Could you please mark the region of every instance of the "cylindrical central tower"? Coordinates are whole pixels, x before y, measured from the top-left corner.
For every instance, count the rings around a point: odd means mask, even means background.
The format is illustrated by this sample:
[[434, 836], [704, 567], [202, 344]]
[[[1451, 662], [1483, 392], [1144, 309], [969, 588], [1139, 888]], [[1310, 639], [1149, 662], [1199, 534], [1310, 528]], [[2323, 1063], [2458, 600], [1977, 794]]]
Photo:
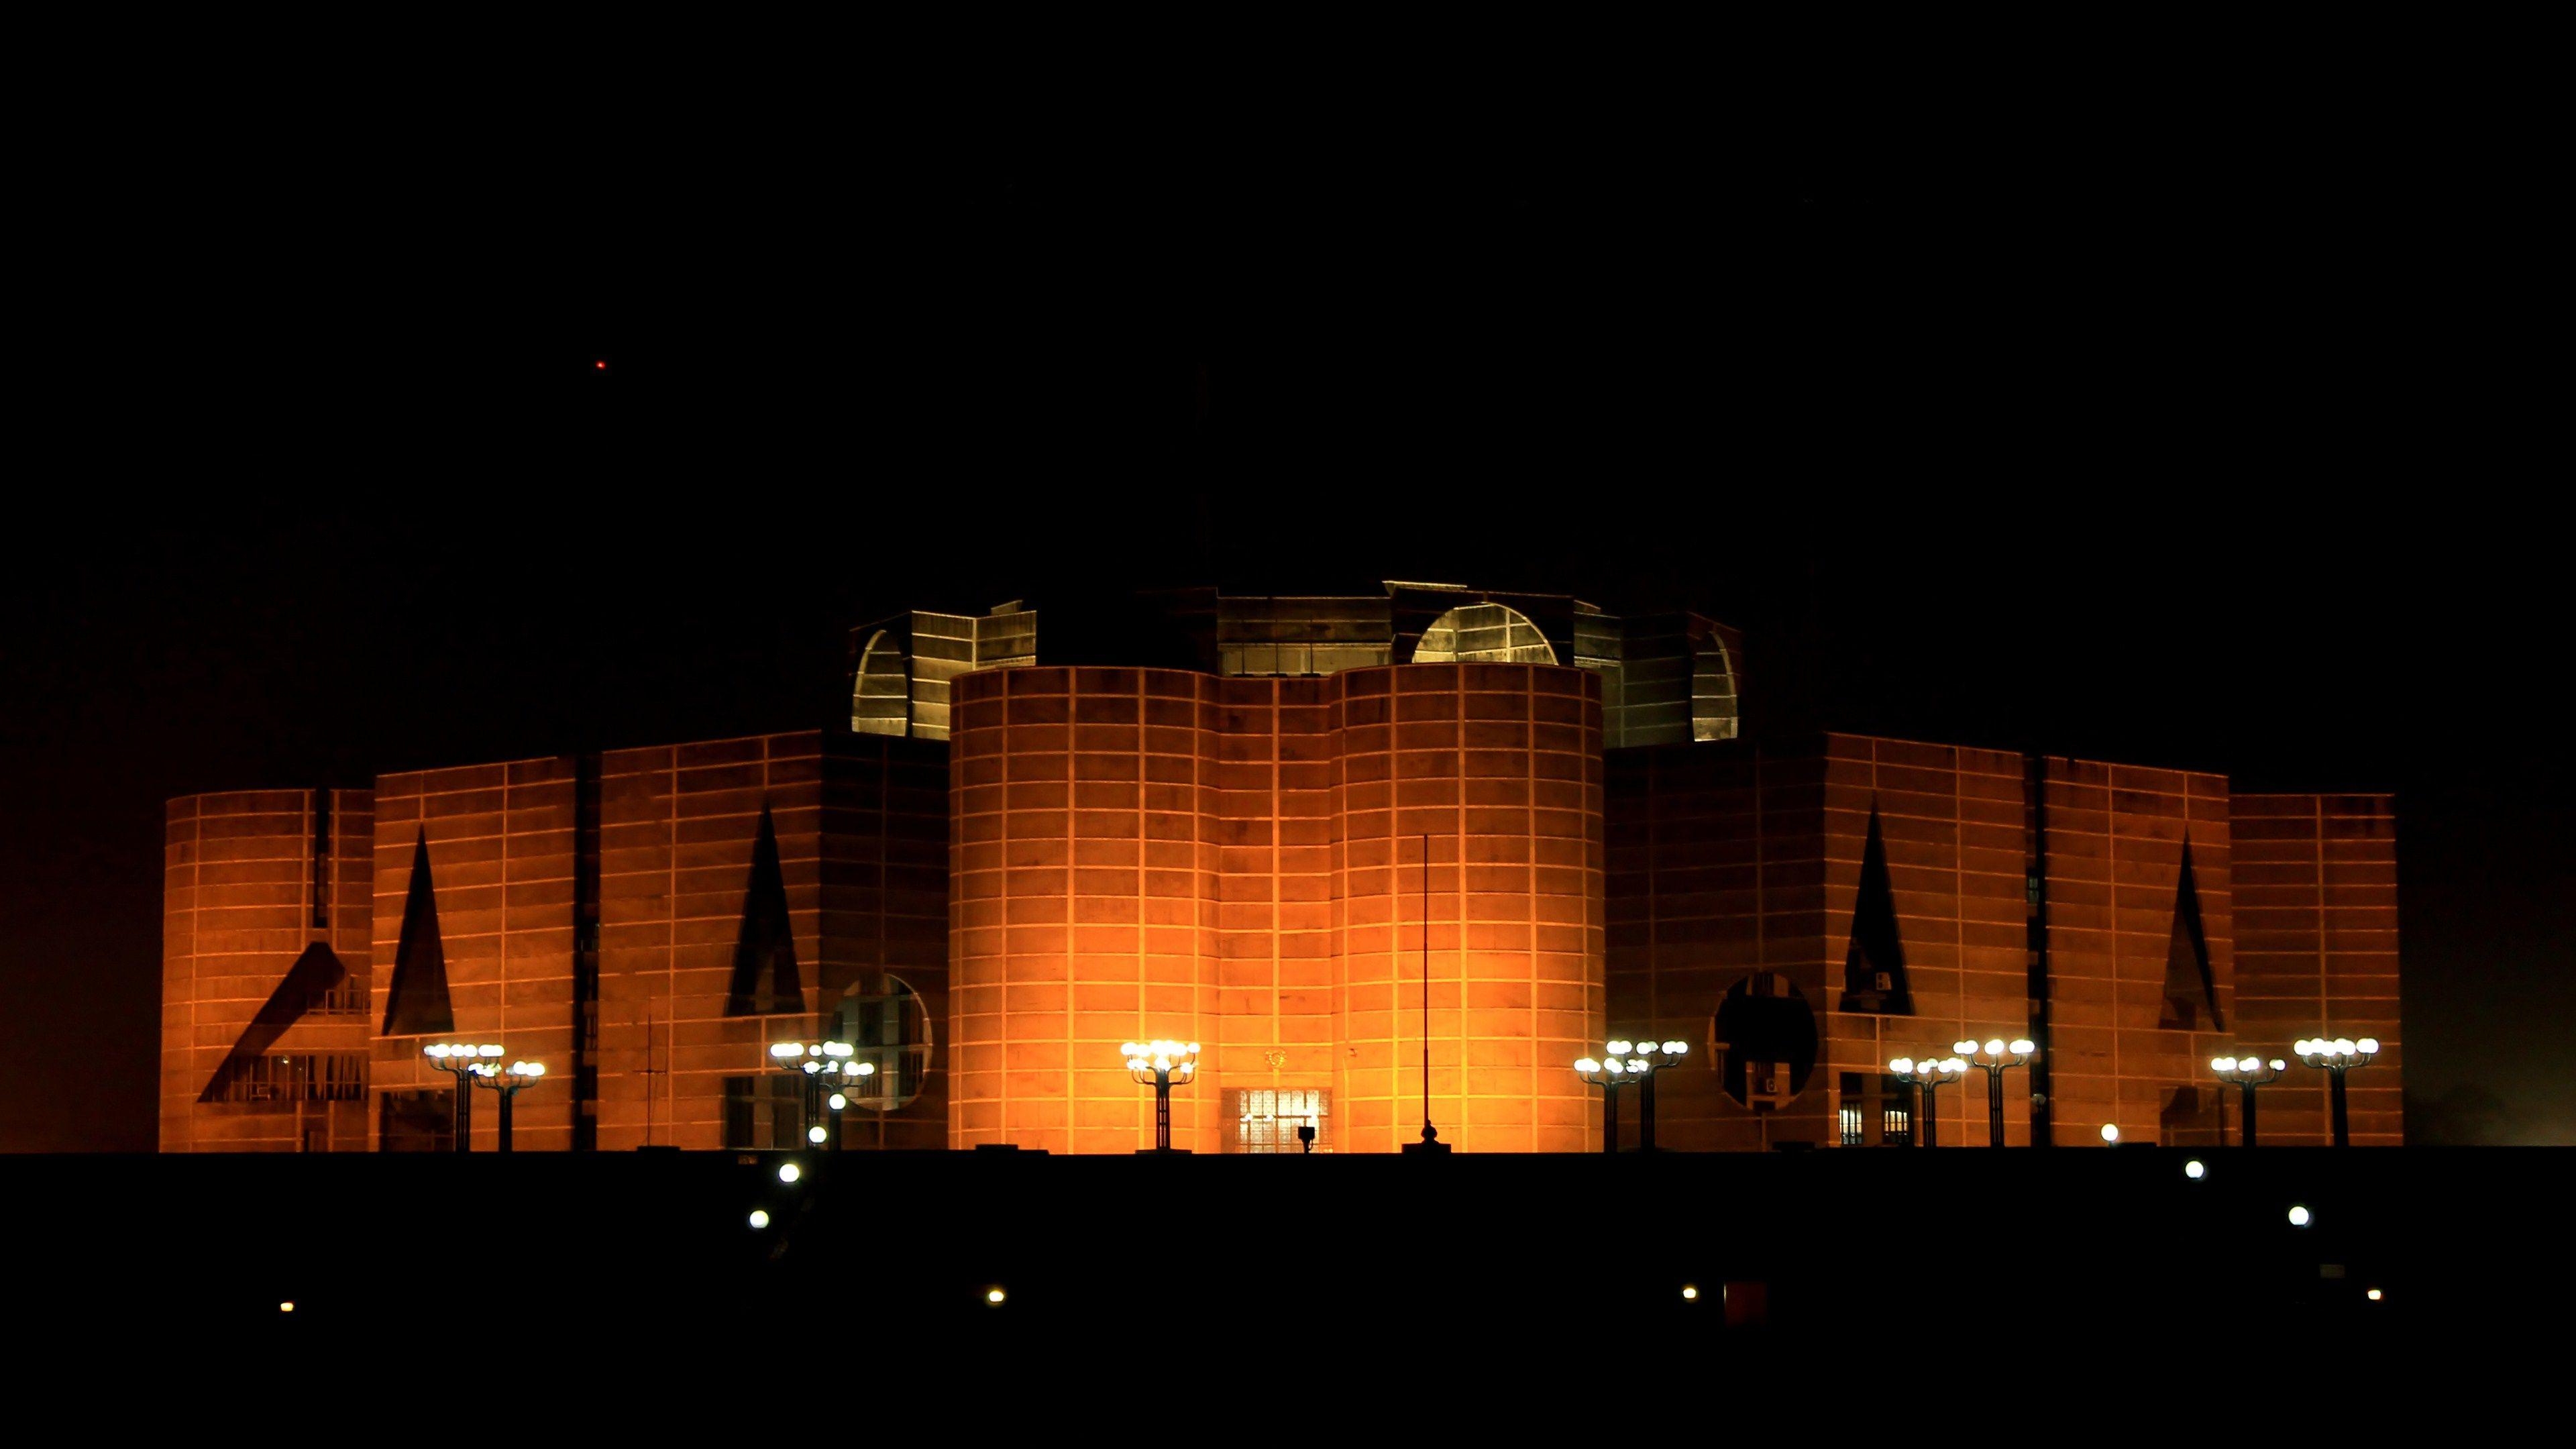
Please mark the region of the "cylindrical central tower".
[[1174, 670], [1021, 668], [959, 678], [952, 736], [954, 1146], [1008, 1142], [1059, 1151], [1129, 1151], [1152, 1143], [1150, 1098], [1130, 1082], [1117, 1046], [1158, 1036], [1202, 1043], [1201, 1071], [1174, 1099], [1174, 1144], [1194, 1151], [1295, 1150], [1293, 1127], [1312, 1124], [1327, 1150], [1389, 1151], [1420, 1136], [1427, 1027], [1429, 1111], [1444, 1139], [1468, 1151], [1582, 1150], [1598, 1111], [1566, 1066], [1601, 1035], [1605, 1006], [1600, 682], [1586, 669], [1507, 664], [1436, 664], [1357, 669], [1311, 678], [1228, 678]]

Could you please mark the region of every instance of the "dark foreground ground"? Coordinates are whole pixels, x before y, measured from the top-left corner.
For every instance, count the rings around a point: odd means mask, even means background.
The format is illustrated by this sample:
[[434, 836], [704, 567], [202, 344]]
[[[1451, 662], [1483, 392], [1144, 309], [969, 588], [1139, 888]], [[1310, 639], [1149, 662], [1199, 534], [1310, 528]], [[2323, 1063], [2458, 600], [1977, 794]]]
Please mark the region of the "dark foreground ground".
[[1534, 1416], [1769, 1386], [1808, 1404], [1935, 1388], [1949, 1405], [2135, 1393], [2211, 1404], [2275, 1375], [2292, 1394], [2514, 1337], [2560, 1316], [2568, 1272], [2561, 1203], [2576, 1151], [2487, 1149], [2185, 1151], [2131, 1149], [1563, 1157], [1073, 1158], [1004, 1153], [803, 1155], [801, 1181], [781, 1184], [778, 1155], [0, 1157], [0, 1208], [13, 1306], [63, 1328], [57, 1343], [114, 1361], [143, 1323], [194, 1361], [245, 1360], [358, 1383], [427, 1370], [473, 1394], [534, 1386], [760, 1401], [851, 1375], [900, 1376], [926, 1405], [1065, 1375], [1105, 1402], [1145, 1388], [1296, 1403], [1368, 1402], [1471, 1383], [1481, 1406], [1524, 1404]]

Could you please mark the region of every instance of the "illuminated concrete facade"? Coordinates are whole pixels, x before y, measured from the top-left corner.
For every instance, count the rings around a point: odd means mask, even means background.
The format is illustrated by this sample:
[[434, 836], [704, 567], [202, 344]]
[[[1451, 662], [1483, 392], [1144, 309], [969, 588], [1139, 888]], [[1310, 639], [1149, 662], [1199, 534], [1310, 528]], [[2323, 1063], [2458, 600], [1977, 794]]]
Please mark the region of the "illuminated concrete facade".
[[364, 1146], [373, 836], [370, 793], [362, 790], [274, 790], [188, 796], [169, 802], [165, 829], [164, 954], [159, 1112], [159, 1150], [350, 1150]]
[[[1126, 1152], [1152, 1143], [1151, 1091], [1128, 1080], [1117, 1045], [1162, 1036], [1202, 1042], [1203, 1071], [1174, 1097], [1175, 1144], [1200, 1152], [1296, 1150], [1288, 1128], [1311, 1123], [1324, 1151], [1387, 1152], [1418, 1138], [1425, 1103], [1444, 1140], [1466, 1151], [1583, 1151], [1599, 1141], [1601, 1103], [1568, 1066], [1610, 1034], [1683, 1038], [1695, 1055], [1659, 1085], [1659, 1146], [1700, 1151], [1911, 1142], [1913, 1105], [1884, 1064], [1971, 1037], [2033, 1037], [2040, 1062], [2010, 1075], [2006, 1142], [2097, 1143], [2107, 1122], [2128, 1140], [2211, 1145], [2237, 1129], [2206, 1061], [2311, 1035], [2377, 1036], [2387, 1049], [2352, 1081], [2355, 1142], [2401, 1136], [2393, 820], [2384, 797], [2239, 795], [2218, 775], [1856, 736], [1743, 738], [1741, 639], [1701, 615], [1615, 616], [1577, 599], [1397, 582], [1363, 596], [1145, 595], [1108, 626], [1014, 602], [982, 613], [914, 612], [858, 629], [830, 728], [385, 775], [368, 790], [247, 792], [171, 802], [161, 1108], [163, 1149], [400, 1150], [446, 1146], [450, 1083], [421, 1061], [426, 1041], [490, 1039], [550, 1070], [517, 1107], [520, 1149], [781, 1148], [803, 1143], [803, 1104], [765, 1050], [775, 1040], [853, 1039], [881, 1073], [844, 1128], [844, 1146]], [[2265, 1094], [2265, 1142], [2324, 1140], [2323, 1084], [2300, 1066]], [[1941, 1145], [1987, 1142], [1981, 1077], [1941, 1094]], [[491, 1094], [474, 1102], [475, 1146], [495, 1144]]]
[[959, 1147], [1003, 1142], [1058, 1151], [1128, 1151], [1154, 1142], [1149, 1096], [1129, 1080], [1118, 1045], [1153, 1038], [1197, 1040], [1205, 1047], [1199, 1077], [1174, 1100], [1174, 1145], [1218, 1152], [1241, 1120], [1222, 1105], [1245, 1087], [1325, 1095], [1338, 1150], [1389, 1150], [1420, 1135], [1427, 971], [1431, 1115], [1464, 1150], [1575, 1151], [1585, 1142], [1586, 1090], [1561, 1064], [1579, 1056], [1603, 1024], [1600, 681], [1593, 672], [1543, 665], [1425, 664], [1296, 678], [1229, 678], [1172, 670], [1034, 668], [969, 676], [959, 687], [955, 735], [954, 1012], [958, 1084], [950, 1139]]

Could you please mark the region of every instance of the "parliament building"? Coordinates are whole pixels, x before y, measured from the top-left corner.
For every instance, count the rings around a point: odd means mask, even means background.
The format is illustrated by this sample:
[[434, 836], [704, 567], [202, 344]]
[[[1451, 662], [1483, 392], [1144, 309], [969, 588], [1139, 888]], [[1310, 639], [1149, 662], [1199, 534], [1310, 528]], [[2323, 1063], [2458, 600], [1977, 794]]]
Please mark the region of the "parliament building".
[[[159, 1140], [163, 1152], [448, 1149], [454, 1082], [422, 1053], [436, 1041], [495, 1042], [548, 1073], [515, 1100], [517, 1151], [780, 1150], [804, 1143], [806, 1097], [771, 1045], [835, 1038], [872, 1066], [841, 1117], [845, 1148], [1129, 1153], [1155, 1143], [1154, 1092], [1131, 1081], [1121, 1043], [1166, 1038], [1201, 1044], [1199, 1072], [1171, 1095], [1173, 1145], [1201, 1153], [1301, 1151], [1388, 1153], [1420, 1138], [1426, 1107], [1443, 1141], [1468, 1154], [1598, 1151], [1605, 1103], [1571, 1066], [1610, 1036], [1683, 1040], [1690, 1055], [1658, 1077], [1656, 1145], [1670, 1152], [1912, 1145], [1917, 1103], [1887, 1064], [1995, 1036], [2036, 1042], [2030, 1066], [2007, 1074], [2006, 1144], [2236, 1142], [2235, 1095], [2209, 1073], [2213, 1056], [2285, 1056], [2299, 1037], [2377, 1037], [2378, 1062], [2350, 1079], [2352, 1141], [2401, 1141], [2394, 819], [2387, 796], [2240, 794], [2225, 775], [1841, 733], [1775, 735], [1753, 727], [1737, 631], [1691, 612], [1619, 617], [1574, 598], [1393, 581], [1347, 598], [1154, 592], [1113, 621], [1125, 653], [1050, 654], [1042, 599], [971, 614], [912, 612], [852, 630], [847, 673], [820, 728], [381, 774], [366, 788], [253, 789], [182, 797], [168, 804]], [[2327, 1140], [2324, 1075], [2298, 1067], [2261, 1097], [2266, 1145]], [[1934, 1094], [1940, 1147], [1988, 1145], [1986, 1102], [1978, 1082]], [[488, 1093], [469, 1118], [478, 1151], [497, 1144]]]

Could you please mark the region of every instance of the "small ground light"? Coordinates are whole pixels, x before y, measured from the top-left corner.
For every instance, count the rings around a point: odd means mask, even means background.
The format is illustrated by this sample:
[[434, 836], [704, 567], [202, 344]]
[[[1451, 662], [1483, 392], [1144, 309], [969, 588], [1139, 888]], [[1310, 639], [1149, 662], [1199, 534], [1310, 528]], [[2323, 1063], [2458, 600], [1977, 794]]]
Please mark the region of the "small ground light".
[[2303, 1205], [2293, 1205], [2288, 1212], [2288, 1220], [2293, 1226], [2302, 1227], [2308, 1226], [2312, 1220], [2312, 1213]]
[[2115, 1144], [2119, 1141], [2120, 1131], [2116, 1124], [2106, 1124], [2100, 1128], [2100, 1136], [2105, 1143]]
[[782, 1164], [778, 1170], [778, 1177], [781, 1182], [791, 1184], [799, 1180], [802, 1174], [801, 1169], [797, 1163], [791, 1161]]
[[748, 1224], [755, 1231], [767, 1229], [771, 1221], [771, 1215], [765, 1209], [755, 1209], [748, 1215]]
[[595, 370], [604, 370], [607, 365], [604, 360], [597, 360], [594, 364]]
[[2365, 1295], [2368, 1301], [2378, 1302], [2383, 1300], [2384, 1295], [2382, 1290], [2374, 1287], [2367, 1290]]
[[984, 1295], [985, 1302], [991, 1306], [998, 1306], [1004, 1303], [1007, 1296], [1004, 1289], [998, 1286], [994, 1286], [987, 1289]]
[[[282, 1313], [293, 1313], [296, 1309], [296, 1303], [290, 1299], [279, 1303], [278, 1311]], [[2372, 1297], [2377, 1298], [2377, 1290], [2372, 1290]]]
[[1699, 1296], [1699, 1291], [1695, 1285], [1685, 1285], [1681, 1290], [1681, 1297], [1687, 1301], [1696, 1301]]
[[2187, 1178], [2194, 1180], [2199, 1180], [2205, 1177], [2206, 1171], [2205, 1165], [2197, 1159], [2186, 1161], [2184, 1172]]

